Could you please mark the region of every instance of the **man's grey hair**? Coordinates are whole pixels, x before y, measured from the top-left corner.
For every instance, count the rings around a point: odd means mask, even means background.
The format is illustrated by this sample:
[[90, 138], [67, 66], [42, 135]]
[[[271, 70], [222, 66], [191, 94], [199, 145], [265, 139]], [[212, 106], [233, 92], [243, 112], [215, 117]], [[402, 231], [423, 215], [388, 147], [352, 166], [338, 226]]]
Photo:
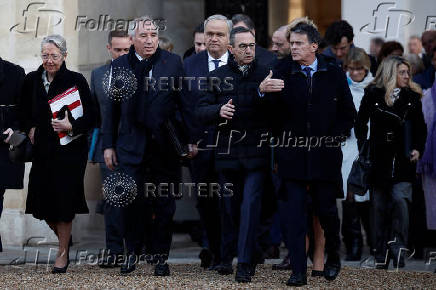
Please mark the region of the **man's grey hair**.
[[151, 16], [146, 15], [138, 18], [135, 18], [133, 21], [129, 22], [128, 33], [129, 36], [134, 37], [139, 26], [140, 25], [144, 25], [144, 23], [149, 21], [153, 25], [155, 26], [157, 31], [159, 30]]
[[285, 32], [285, 34], [288, 28], [288, 25], [282, 25], [284, 26], [279, 26], [281, 27], [277, 28], [275, 32], [279, 31], [280, 32]]
[[221, 20], [225, 21], [228, 27], [228, 35], [230, 35], [233, 26], [232, 21], [228, 19], [228, 18], [223, 15], [219, 14], [214, 14], [216, 15], [209, 16], [204, 22], [204, 28], [206, 31], [206, 26], [209, 21], [216, 20]]
[[44, 37], [41, 43], [41, 52], [42, 50], [44, 45], [51, 43], [52, 44], [56, 46], [60, 51], [63, 56], [65, 56], [67, 53], [67, 49], [66, 42], [65, 38], [60, 35], [56, 34], [52, 35], [50, 35], [46, 37]]

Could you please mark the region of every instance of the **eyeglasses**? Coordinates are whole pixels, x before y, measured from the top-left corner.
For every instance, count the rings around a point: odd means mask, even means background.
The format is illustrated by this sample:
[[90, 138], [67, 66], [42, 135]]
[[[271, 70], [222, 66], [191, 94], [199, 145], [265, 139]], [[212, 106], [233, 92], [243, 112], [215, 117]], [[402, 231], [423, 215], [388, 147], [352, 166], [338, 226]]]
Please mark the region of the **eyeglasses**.
[[238, 47], [240, 47], [238, 48], [244, 51], [249, 47], [251, 50], [255, 49], [255, 43], [246, 44], [242, 43], [241, 45], [240, 43]]
[[41, 56], [42, 60], [47, 60], [51, 58], [53, 61], [57, 61], [57, 60], [61, 59], [62, 55], [58, 54], [42, 54]]

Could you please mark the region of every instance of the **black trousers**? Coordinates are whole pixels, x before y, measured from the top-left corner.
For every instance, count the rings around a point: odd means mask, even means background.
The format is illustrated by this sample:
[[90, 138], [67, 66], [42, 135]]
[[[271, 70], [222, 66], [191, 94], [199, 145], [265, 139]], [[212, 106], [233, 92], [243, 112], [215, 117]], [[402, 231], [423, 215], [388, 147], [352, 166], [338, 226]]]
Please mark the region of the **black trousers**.
[[375, 257], [378, 262], [384, 262], [388, 249], [388, 241], [391, 246], [397, 245], [402, 248], [407, 248], [408, 242], [409, 220], [409, 207], [412, 200], [412, 184], [407, 182], [400, 182], [388, 187], [376, 187], [371, 190], [371, 227], [373, 231], [372, 237], [375, 253]]
[[[155, 185], [157, 189], [154, 194], [150, 191], [145, 195], [143, 212], [145, 238], [145, 251], [148, 255], [152, 255], [162, 262], [166, 261], [168, 257], [172, 242], [173, 224], [173, 219], [176, 209], [175, 196], [179, 193], [166, 190], [166, 184], [175, 183], [179, 181], [169, 182], [167, 176], [163, 176], [154, 172], [150, 172], [145, 175], [146, 186], [151, 183]], [[159, 192], [159, 184], [161, 189]]]
[[152, 138], [149, 143], [147, 153], [142, 164], [144, 172], [143, 179], [145, 188], [143, 194], [143, 206], [141, 209], [142, 218], [144, 222], [143, 227], [143, 243], [146, 253], [153, 256], [158, 259], [158, 262], [163, 263], [168, 259], [169, 253], [171, 247], [173, 230], [173, 219], [176, 209], [175, 198], [180, 194], [178, 190], [181, 179], [181, 164], [176, 156], [167, 151]]
[[[107, 254], [119, 255], [124, 253], [125, 220], [125, 211], [124, 207], [117, 207], [110, 204], [109, 202], [103, 201], [102, 208], [104, 216], [106, 237], [106, 244]], [[108, 169], [104, 163], [100, 163], [100, 169], [103, 182], [110, 177], [113, 172]]]
[[257, 234], [259, 230], [259, 226], [261, 211], [261, 201], [265, 185], [268, 172], [263, 169], [249, 170], [241, 169], [239, 170], [224, 170], [219, 173], [222, 189], [226, 183], [231, 185], [231, 193], [223, 191], [220, 204], [221, 210], [221, 222], [222, 228], [221, 233], [222, 251], [221, 261], [230, 265], [236, 253], [238, 258], [238, 263], [255, 263], [254, 253], [260, 251], [257, 240]]
[[327, 255], [337, 255], [340, 245], [339, 229], [340, 225], [336, 203], [336, 198], [338, 190], [337, 183], [322, 181], [305, 181], [283, 180], [282, 187], [285, 201], [283, 201], [288, 209], [288, 213], [286, 223], [289, 227], [287, 233], [287, 239], [289, 243], [291, 265], [294, 273], [306, 273], [307, 269], [306, 242], [306, 235], [308, 231], [307, 215], [308, 215], [307, 203], [308, 193], [312, 194], [312, 204], [314, 212], [319, 218], [322, 228], [323, 228], [326, 241], [325, 248]]
[[144, 240], [145, 221], [144, 216], [145, 199], [144, 188], [144, 169], [138, 165], [126, 165], [120, 164], [120, 171], [126, 174], [134, 180], [137, 188], [137, 194], [134, 200], [126, 206], [122, 207], [122, 215], [123, 219], [117, 222], [124, 225], [120, 228], [124, 230], [124, 234], [126, 250], [129, 255], [133, 254], [140, 255], [142, 251]]
[[[197, 207], [202, 225], [207, 237], [209, 248], [214, 256], [214, 263], [218, 265], [221, 261], [221, 224], [220, 220], [219, 197], [217, 194], [206, 194], [202, 193], [197, 195]], [[208, 154], [205, 152], [199, 152], [198, 156], [191, 161], [191, 171], [192, 181], [197, 185], [201, 183], [205, 183], [209, 184], [214, 183], [218, 184], [218, 177], [214, 169], [213, 164], [204, 159], [202, 155]]]
[[344, 200], [342, 203], [342, 223], [341, 232], [343, 237], [343, 241], [346, 247], [347, 251], [351, 250], [352, 244], [355, 243], [359, 243], [361, 247], [363, 245], [362, 224], [367, 237], [367, 244], [371, 247], [371, 236], [369, 215], [370, 211], [370, 201], [362, 202], [357, 202], [353, 201], [351, 202]]

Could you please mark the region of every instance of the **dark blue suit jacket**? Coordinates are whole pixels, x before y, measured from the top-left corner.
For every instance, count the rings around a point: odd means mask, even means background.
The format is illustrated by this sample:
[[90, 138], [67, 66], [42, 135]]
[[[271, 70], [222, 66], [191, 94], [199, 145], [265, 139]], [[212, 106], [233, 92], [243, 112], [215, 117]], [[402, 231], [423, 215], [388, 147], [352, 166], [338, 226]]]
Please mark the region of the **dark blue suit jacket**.
[[[107, 104], [109, 100], [103, 89], [103, 79], [105, 75], [110, 71], [110, 64], [106, 64], [95, 69], [91, 72], [91, 76], [90, 87], [92, 99], [96, 102], [99, 109], [99, 114], [97, 124], [97, 128], [100, 128], [102, 123], [103, 118], [107, 115], [106, 110]], [[93, 156], [90, 157], [92, 161], [101, 163], [104, 162], [102, 144], [103, 135], [101, 130], [99, 130], [96, 142]]]
[[263, 66], [269, 69], [273, 69], [274, 65], [277, 60], [277, 58], [275, 54], [260, 46], [256, 45], [255, 50], [255, 55], [256, 61], [258, 65]]
[[435, 80], [435, 69], [431, 64], [431, 66], [421, 73], [416, 75], [413, 77], [413, 81], [417, 83], [421, 86], [422, 89], [426, 89], [431, 88]]
[[[192, 55], [184, 60], [184, 75], [186, 78], [184, 83], [182, 93], [183, 93], [183, 97], [188, 103], [190, 108], [190, 112], [195, 112], [196, 105], [200, 98], [206, 91], [199, 90], [198, 81], [200, 77], [203, 78], [207, 77], [209, 73], [208, 59], [208, 55], [206, 50], [196, 54]], [[193, 144], [197, 143], [200, 139], [204, 138], [204, 132], [207, 128], [195, 119], [195, 115], [192, 113], [187, 121], [187, 123], [190, 135], [190, 140]]]
[[[197, 104], [202, 96], [207, 92], [207, 83], [206, 79], [209, 74], [208, 56], [207, 49], [197, 54], [192, 55], [184, 60], [184, 72], [185, 80], [182, 91], [184, 99], [188, 105], [189, 109], [189, 113], [187, 123], [190, 139], [190, 143], [194, 144], [198, 144], [199, 150], [199, 154], [191, 161], [193, 178], [197, 182], [203, 182], [213, 175], [214, 169], [214, 153], [213, 148], [208, 146], [214, 143], [214, 136], [215, 126], [207, 126], [201, 123], [194, 115]], [[191, 84], [187, 84], [189, 80]], [[201, 82], [199, 87], [199, 81]]]
[[[103, 134], [103, 149], [110, 148], [116, 148], [118, 161], [123, 164], [139, 165], [145, 157], [147, 143], [151, 143], [152, 139], [160, 145], [162, 150], [168, 150], [166, 154], [172, 157], [174, 152], [162, 127], [165, 121], [176, 115], [176, 111], [181, 103], [179, 92], [169, 87], [167, 78], [177, 80], [183, 76], [183, 69], [182, 62], [179, 56], [160, 49], [148, 60], [138, 61], [133, 45], [128, 54], [122, 56], [112, 62], [112, 68], [121, 68], [134, 74], [137, 82], [137, 88], [134, 94], [121, 102], [111, 101], [108, 105], [102, 128]], [[146, 84], [148, 73], [143, 71], [151, 64], [152, 77], [156, 84], [150, 83]], [[159, 88], [159, 80], [163, 85]]]

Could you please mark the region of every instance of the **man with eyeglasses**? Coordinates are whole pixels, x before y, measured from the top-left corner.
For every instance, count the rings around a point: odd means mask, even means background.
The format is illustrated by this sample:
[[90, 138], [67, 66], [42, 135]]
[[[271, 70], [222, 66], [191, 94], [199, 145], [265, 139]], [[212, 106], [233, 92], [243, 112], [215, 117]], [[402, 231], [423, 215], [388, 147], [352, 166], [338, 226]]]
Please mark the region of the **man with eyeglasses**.
[[[257, 57], [256, 58], [258, 63], [271, 69], [274, 66], [277, 59], [275, 54], [272, 53], [259, 45], [256, 45], [255, 52]], [[232, 16], [233, 28], [240, 27], [244, 27], [250, 30], [254, 35], [256, 34], [254, 21], [246, 14], [236, 14]]]
[[249, 282], [254, 274], [257, 260], [254, 256], [257, 245], [256, 236], [260, 219], [261, 199], [266, 183], [268, 175], [270, 151], [268, 146], [259, 146], [259, 139], [269, 131], [269, 121], [267, 105], [259, 95], [257, 90], [260, 83], [268, 74], [268, 68], [258, 64], [255, 58], [255, 38], [253, 33], [245, 27], [237, 27], [231, 31], [229, 48], [231, 55], [227, 64], [212, 72], [208, 78], [211, 84], [214, 79], [222, 80], [227, 77], [229, 83], [221, 82], [219, 86], [209, 86], [206, 94], [200, 99], [196, 112], [198, 118], [205, 124], [219, 124], [217, 130], [217, 146], [215, 150], [215, 168], [218, 172], [221, 188], [227, 184], [231, 184], [232, 194], [222, 193], [220, 200], [221, 209], [222, 237], [222, 252], [221, 259], [223, 269], [227, 275], [232, 273], [232, 260], [237, 252], [238, 264], [235, 278], [236, 282]]

